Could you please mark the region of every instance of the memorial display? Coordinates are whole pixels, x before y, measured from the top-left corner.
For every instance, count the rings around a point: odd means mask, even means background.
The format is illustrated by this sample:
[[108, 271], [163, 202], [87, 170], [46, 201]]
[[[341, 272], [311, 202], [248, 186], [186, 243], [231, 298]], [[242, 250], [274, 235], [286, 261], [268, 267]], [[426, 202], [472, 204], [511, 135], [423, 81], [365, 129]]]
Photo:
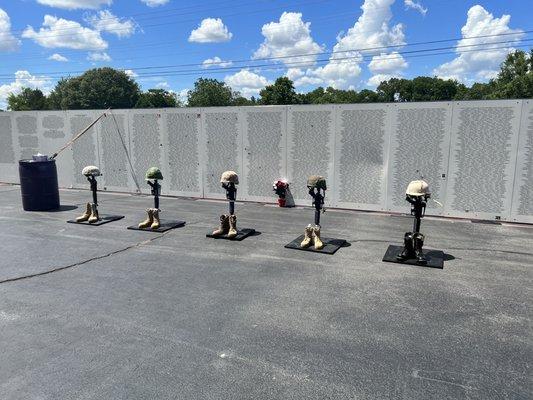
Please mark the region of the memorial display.
[[300, 236], [285, 246], [286, 248], [313, 251], [330, 254], [334, 254], [339, 248], [345, 245], [346, 241], [341, 239], [323, 238], [321, 236], [320, 216], [321, 212], [325, 212], [324, 205], [324, 201], [327, 188], [327, 184], [325, 178], [319, 175], [311, 175], [307, 180], [308, 193], [313, 199], [312, 203], [315, 209], [314, 218], [314, 225], [309, 224], [304, 231], [304, 235]]
[[235, 203], [237, 191], [237, 186], [239, 183], [238, 175], [233, 171], [225, 171], [222, 175], [220, 180], [221, 186], [225, 189], [229, 207], [229, 214], [222, 214], [220, 217], [220, 224], [218, 228], [211, 233], [206, 235], [208, 237], [215, 238], [219, 238], [239, 241], [255, 233], [255, 230], [250, 228], [240, 229], [237, 228], [237, 218], [235, 214]]
[[92, 195], [92, 203], [88, 202], [86, 205], [86, 209], [84, 213], [76, 218], [77, 219], [66, 221], [70, 223], [83, 224], [94, 226], [98, 226], [124, 218], [122, 215], [100, 215], [98, 210], [97, 189], [97, 177], [102, 176], [99, 168], [95, 166], [91, 165], [83, 168], [82, 175], [86, 177], [89, 182]]
[[181, 227], [185, 225], [185, 221], [173, 220], [160, 220], [160, 213], [161, 211], [159, 207], [160, 203], [161, 186], [158, 181], [163, 180], [163, 176], [159, 168], [155, 167], [151, 167], [146, 171], [145, 180], [151, 189], [151, 193], [154, 197], [154, 207], [145, 209], [148, 217], [136, 226], [129, 226], [128, 229], [137, 230], [159, 232], [164, 232], [176, 228]]
[[438, 268], [442, 268], [444, 255], [441, 251], [435, 251], [427, 252], [423, 250], [425, 236], [420, 231], [421, 219], [424, 217], [427, 203], [431, 196], [429, 189], [429, 185], [423, 180], [416, 180], [410, 182], [405, 193], [405, 200], [411, 204], [411, 215], [414, 216], [413, 225], [413, 230], [404, 234], [404, 247], [390, 245], [382, 261], [405, 263], [419, 265], [426, 265]]

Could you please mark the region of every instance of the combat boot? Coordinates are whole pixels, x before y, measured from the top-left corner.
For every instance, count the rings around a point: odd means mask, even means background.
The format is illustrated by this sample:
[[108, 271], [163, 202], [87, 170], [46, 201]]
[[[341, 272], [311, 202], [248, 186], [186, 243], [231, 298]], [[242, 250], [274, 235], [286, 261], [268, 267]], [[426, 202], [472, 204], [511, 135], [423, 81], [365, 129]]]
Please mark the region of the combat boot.
[[404, 236], [404, 250], [399, 254], [398, 254], [396, 258], [400, 261], [404, 261], [409, 259], [414, 258], [415, 254], [414, 253], [414, 234], [411, 232], [407, 232]]
[[96, 204], [92, 203], [91, 204], [90, 206], [91, 210], [91, 214], [88, 220], [89, 223], [95, 223], [99, 221], [100, 220]]
[[236, 237], [238, 233], [237, 228], [237, 220], [235, 215], [230, 215], [229, 218], [229, 230], [227, 236], [227, 237], [231, 239]]
[[425, 264], [427, 263], [427, 259], [424, 255], [422, 250], [424, 241], [424, 235], [420, 233], [415, 233], [414, 236], [414, 249], [415, 255], [417, 262], [421, 264]]
[[313, 238], [314, 246], [315, 250], [321, 250], [324, 246], [324, 245], [320, 237], [320, 228], [319, 226], [315, 226], [313, 229]]
[[91, 203], [87, 203], [85, 213], [80, 216], [76, 218], [76, 222], [84, 222], [88, 220], [91, 214]]
[[306, 248], [313, 244], [313, 227], [309, 224], [305, 229], [304, 238], [300, 245], [301, 248]]
[[154, 230], [159, 228], [160, 227], [160, 223], [159, 214], [160, 210], [155, 208], [153, 210], [152, 208], [153, 221], [150, 227], [150, 228]]
[[212, 232], [213, 237], [214, 236], [221, 236], [225, 234], [229, 231], [229, 215], [221, 215], [220, 218], [220, 225], [218, 229]]
[[138, 224], [138, 228], [142, 229], [147, 228], [151, 226], [153, 222], [153, 212], [151, 208], [147, 208], [146, 210], [147, 214], [147, 218], [145, 220]]

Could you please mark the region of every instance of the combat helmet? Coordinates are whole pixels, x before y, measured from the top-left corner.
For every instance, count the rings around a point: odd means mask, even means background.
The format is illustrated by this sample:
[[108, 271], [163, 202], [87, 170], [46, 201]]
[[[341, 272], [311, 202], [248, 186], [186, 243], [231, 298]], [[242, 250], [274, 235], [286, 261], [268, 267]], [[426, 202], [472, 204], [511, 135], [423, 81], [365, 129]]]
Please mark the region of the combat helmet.
[[408, 186], [406, 191], [406, 195], [415, 197], [428, 196], [429, 196], [430, 192], [429, 191], [429, 186], [425, 181], [421, 180], [415, 180], [410, 182]]
[[307, 186], [309, 189], [314, 188], [320, 189], [327, 190], [326, 181], [326, 180], [323, 176], [315, 175], [310, 175], [307, 181]]
[[222, 175], [220, 181], [223, 184], [234, 183], [235, 185], [239, 184], [239, 179], [237, 173], [233, 171], [224, 171]]
[[159, 168], [155, 167], [151, 167], [147, 170], [145, 179], [148, 180], [163, 180], [163, 176]]
[[87, 177], [92, 176], [94, 177], [101, 176], [101, 173], [98, 167], [90, 165], [83, 168], [82, 173], [83, 175]]

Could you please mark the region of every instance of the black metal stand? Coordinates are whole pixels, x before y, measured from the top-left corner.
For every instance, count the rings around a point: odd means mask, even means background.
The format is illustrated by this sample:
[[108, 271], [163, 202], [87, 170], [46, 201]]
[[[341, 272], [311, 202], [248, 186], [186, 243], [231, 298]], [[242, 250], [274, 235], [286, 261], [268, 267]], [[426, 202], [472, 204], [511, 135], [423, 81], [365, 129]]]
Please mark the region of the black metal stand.
[[[136, 225], [128, 226], [127, 229], [132, 230], [136, 230], [150, 232], [157, 232], [161, 233], [176, 228], [183, 227], [186, 223], [185, 221], [173, 220], [166, 220], [160, 219], [160, 226], [155, 229], [148, 227], [144, 228], [140, 228]], [[151, 193], [154, 197], [154, 208], [159, 210], [159, 206], [160, 202], [159, 198], [161, 190], [161, 186], [158, 182], [158, 180], [154, 180], [154, 182], [146, 181], [151, 188]]]
[[[222, 186], [226, 191], [226, 197], [228, 201], [229, 213], [230, 216], [235, 215], [235, 205], [237, 190], [235, 183], [231, 182], [227, 183], [223, 183]], [[210, 238], [231, 240], [234, 241], [241, 241], [247, 237], [256, 234], [255, 230], [251, 228], [244, 228], [240, 229], [237, 229], [237, 236], [231, 238], [226, 235], [228, 234], [220, 235], [216, 235], [216, 236], [211, 233], [207, 233], [206, 237]]]
[[[93, 223], [89, 223], [88, 221], [83, 221], [69, 220], [66, 222], [75, 224], [93, 226], [100, 226], [106, 224], [110, 222], [116, 221], [124, 218], [124, 215], [119, 215], [99, 214], [99, 220]], [[97, 179], [91, 175], [86, 177], [90, 183], [90, 187], [92, 194], [93, 203], [98, 207], [97, 190]]]
[[[424, 266], [443, 269], [444, 257], [443, 251], [433, 250], [429, 251], [422, 249], [423, 241], [423, 236], [420, 232], [421, 220], [424, 216], [428, 198], [430, 196], [411, 196], [407, 195], [406, 199], [411, 205], [411, 215], [414, 217], [413, 222], [413, 231], [405, 233], [404, 246], [400, 246], [390, 245], [385, 254], [382, 261], [404, 264]], [[420, 241], [418, 245], [415, 241]], [[416, 252], [420, 253], [417, 256]]]
[[[321, 237], [322, 242], [324, 243], [324, 247], [321, 249], [315, 249], [313, 245], [302, 249], [301, 245], [300, 245], [305, 235], [301, 235], [283, 247], [290, 249], [306, 251], [333, 255], [338, 249], [339, 249], [348, 245], [346, 240], [333, 238]], [[309, 188], [309, 194], [313, 199], [312, 204], [315, 208], [314, 215], [314, 225], [320, 227], [320, 221], [321, 213], [323, 210], [325, 195], [325, 190], [322, 194], [322, 190], [318, 188]]]

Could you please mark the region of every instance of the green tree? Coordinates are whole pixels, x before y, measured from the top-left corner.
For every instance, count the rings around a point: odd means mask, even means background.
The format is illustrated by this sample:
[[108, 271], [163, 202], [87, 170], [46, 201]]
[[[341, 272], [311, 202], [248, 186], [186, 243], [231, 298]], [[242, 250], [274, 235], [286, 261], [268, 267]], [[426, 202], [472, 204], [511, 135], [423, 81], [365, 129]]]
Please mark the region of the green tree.
[[140, 90], [136, 82], [124, 72], [107, 67], [88, 70], [83, 74], [77, 77], [61, 79], [52, 92], [49, 99], [49, 104], [52, 109], [92, 109], [119, 108], [133, 108], [139, 98]]
[[248, 99], [242, 96], [238, 96], [234, 98], [233, 101], [232, 105], [235, 106], [253, 106], [257, 105], [257, 101], [256, 101], [255, 97], [252, 96], [250, 99]]
[[235, 98], [238, 97], [238, 93], [235, 93], [226, 83], [213, 79], [200, 78], [194, 83], [194, 88], [188, 92], [188, 106], [191, 107], [229, 106], [233, 104]]
[[293, 82], [288, 77], [279, 77], [273, 85], [269, 85], [260, 91], [260, 104], [267, 105], [277, 105], [300, 104], [301, 100], [300, 96], [296, 93]]
[[494, 99], [529, 98], [533, 98], [533, 49], [528, 53], [518, 50], [508, 54], [501, 66], [500, 72], [495, 79], [490, 82], [492, 91], [485, 98]]
[[148, 91], [141, 93], [135, 105], [135, 108], [164, 108], [179, 107], [180, 103], [175, 93], [162, 89], [149, 89]]
[[445, 80], [435, 77], [428, 77], [420, 76], [411, 80], [405, 79], [393, 78], [387, 81], [381, 82], [377, 89], [377, 93], [382, 101], [388, 102], [399, 101], [446, 101], [453, 100], [460, 91], [464, 90], [464, 85], [460, 84], [454, 80]]
[[358, 94], [355, 90], [346, 90], [336, 89], [332, 87], [329, 87], [325, 89], [322, 87], [318, 87], [312, 91], [302, 95], [303, 103], [306, 104], [331, 104], [354, 103], [358, 102], [359, 99]]
[[46, 109], [46, 97], [40, 89], [33, 89], [24, 87], [19, 94], [10, 93], [7, 100], [8, 102], [8, 109], [14, 111], [42, 110]]

